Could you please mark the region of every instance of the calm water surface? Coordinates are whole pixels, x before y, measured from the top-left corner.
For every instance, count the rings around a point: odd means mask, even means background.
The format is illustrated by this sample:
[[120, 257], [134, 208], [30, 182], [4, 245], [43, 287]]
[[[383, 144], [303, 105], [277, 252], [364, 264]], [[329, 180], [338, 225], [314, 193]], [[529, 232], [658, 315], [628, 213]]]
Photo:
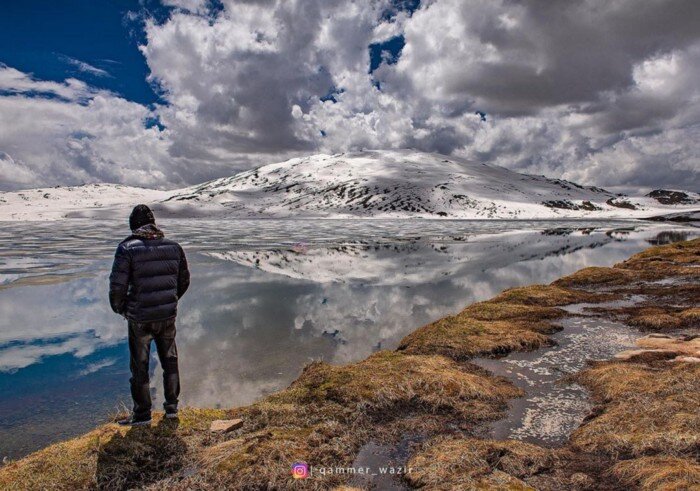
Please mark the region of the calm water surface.
[[[402, 337], [425, 323], [456, 312], [473, 301], [486, 299], [508, 287], [533, 283], [544, 283], [589, 265], [611, 265], [655, 243], [696, 237], [698, 228], [633, 222], [568, 221], [292, 220], [163, 220], [160, 224], [168, 236], [183, 243], [194, 275], [190, 290], [181, 301], [178, 330], [183, 405], [225, 407], [246, 404], [288, 385], [309, 361], [321, 359], [337, 364], [358, 360], [379, 349], [393, 349]], [[0, 223], [0, 457], [16, 458], [50, 443], [88, 430], [130, 404], [128, 388], [128, 356], [125, 320], [111, 312], [107, 299], [107, 280], [115, 246], [128, 232], [124, 223], [74, 220], [52, 223]], [[160, 367], [155, 367], [153, 389], [156, 406], [161, 404]]]

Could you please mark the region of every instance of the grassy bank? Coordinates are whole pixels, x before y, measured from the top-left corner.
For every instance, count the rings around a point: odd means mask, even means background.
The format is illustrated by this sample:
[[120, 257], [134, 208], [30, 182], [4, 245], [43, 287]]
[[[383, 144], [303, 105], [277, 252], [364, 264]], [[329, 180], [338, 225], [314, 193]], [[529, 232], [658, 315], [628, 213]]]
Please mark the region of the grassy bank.
[[[348, 475], [312, 475], [308, 480], [292, 480], [291, 463], [302, 460], [318, 467], [350, 467], [362, 445], [370, 441], [393, 442], [402, 434], [420, 435], [420, 443], [411, 452], [406, 485], [428, 489], [565, 489], [688, 489], [700, 484], [700, 415], [700, 364], [687, 361], [669, 362], [669, 354], [644, 353], [626, 360], [595, 363], [576, 378], [590, 389], [597, 408], [561, 449], [546, 449], [516, 441], [497, 441], [480, 438], [486, 422], [502, 417], [510, 399], [523, 395], [509, 381], [493, 376], [468, 361], [477, 356], [501, 356], [515, 350], [529, 350], [550, 345], [559, 320], [569, 314], [560, 307], [583, 302], [594, 304], [622, 298], [640, 298], [635, 308], [600, 308], [596, 315], [625, 322], [630, 328], [654, 332], [675, 329], [698, 330], [700, 319], [697, 306], [700, 295], [700, 239], [651, 248], [611, 268], [587, 268], [550, 284], [508, 290], [491, 300], [474, 304], [457, 314], [423, 326], [405, 338], [396, 351], [382, 351], [351, 365], [335, 366], [319, 362], [310, 364], [290, 387], [249, 406], [224, 410], [184, 409], [177, 423], [156, 418], [153, 427], [125, 429], [109, 423], [81, 437], [54, 445], [0, 468], [0, 489], [116, 489], [135, 488], [172, 489], [332, 489], [347, 484]], [[211, 420], [242, 417], [244, 426], [230, 433], [218, 434], [207, 431]]]

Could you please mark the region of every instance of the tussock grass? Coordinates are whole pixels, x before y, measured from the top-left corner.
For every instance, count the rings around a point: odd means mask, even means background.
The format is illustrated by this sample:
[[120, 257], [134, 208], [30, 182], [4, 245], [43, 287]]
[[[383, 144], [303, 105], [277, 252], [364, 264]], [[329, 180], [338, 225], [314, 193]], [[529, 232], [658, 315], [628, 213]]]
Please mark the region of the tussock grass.
[[[233, 488], [254, 489], [263, 481], [273, 488], [284, 488], [291, 485], [290, 464], [297, 460], [305, 460], [317, 466], [349, 466], [361, 445], [396, 420], [411, 414], [442, 415], [441, 427], [447, 420], [476, 423], [496, 417], [505, 406], [507, 399], [521, 394], [516, 388], [504, 380], [489, 376], [478, 368], [465, 367], [443, 356], [413, 356], [395, 352], [383, 351], [355, 364], [338, 367], [319, 362], [311, 364], [289, 388], [241, 411], [237, 416], [244, 418], [249, 431], [207, 449], [202, 455], [202, 463], [222, 483]], [[311, 488], [342, 484], [343, 476], [313, 476], [302, 484]], [[419, 422], [412, 431], [422, 431]]]
[[[460, 364], [441, 356], [417, 356], [383, 350], [358, 363], [339, 367], [320, 362], [310, 364], [290, 387], [253, 405], [233, 410], [182, 410], [178, 425], [156, 416], [153, 426], [124, 429], [112, 423], [84, 436], [48, 448], [0, 469], [0, 488], [29, 489], [126, 489], [134, 487], [169, 488], [286, 489], [292, 486], [291, 464], [302, 459], [317, 466], [350, 466], [361, 445], [383, 431], [390, 432], [393, 423], [409, 420], [413, 431], [443, 431], [447, 423], [473, 425], [499, 417], [508, 399], [520, 395], [520, 391], [503, 379], [492, 377], [478, 367]], [[303, 489], [324, 489], [345, 483], [345, 476], [313, 476], [293, 486]], [[207, 431], [211, 420], [233, 417], [243, 418], [245, 426], [228, 434], [213, 434]]]
[[631, 487], [638, 487], [643, 490], [676, 491], [684, 491], [694, 489], [700, 489], [700, 464], [695, 460], [673, 457], [643, 457], [620, 462], [613, 467], [613, 474], [625, 484]]
[[485, 301], [473, 304], [462, 311], [461, 315], [477, 320], [486, 321], [509, 320], [530, 321], [538, 322], [538, 321], [555, 319], [563, 316], [567, 313], [560, 309], [556, 308], [504, 302]]
[[564, 287], [571, 287], [575, 288], [580, 287], [607, 286], [624, 285], [641, 279], [639, 272], [624, 269], [615, 267], [588, 267], [554, 281], [552, 285]]
[[694, 308], [690, 308], [682, 311], [678, 316], [684, 324], [686, 326], [692, 328], [700, 328], [700, 307], [696, 307]]
[[616, 268], [631, 270], [643, 273], [646, 279], [661, 279], [671, 276], [700, 277], [700, 270], [697, 266], [700, 262], [700, 238], [688, 241], [680, 242], [650, 248], [635, 255], [625, 261], [614, 266]]
[[551, 285], [534, 285], [510, 289], [506, 290], [491, 301], [496, 303], [500, 302], [547, 307], [553, 307], [585, 302], [598, 302], [610, 299], [608, 295], [597, 294], [566, 288], [553, 284]]
[[396, 406], [417, 406], [432, 411], [447, 409], [461, 412], [461, 402], [473, 399], [503, 401], [520, 393], [502, 379], [493, 378], [480, 371], [470, 371], [443, 356], [411, 356], [396, 352], [381, 351], [360, 362], [346, 366], [335, 366], [320, 362], [309, 365], [289, 389], [278, 396], [279, 400], [290, 400], [299, 403], [317, 403], [332, 401], [344, 407], [354, 408], [361, 407], [364, 412], [377, 413], [392, 409]]
[[578, 381], [590, 389], [595, 399], [602, 404], [600, 414], [583, 425], [572, 434], [571, 441], [575, 447], [591, 453], [599, 452], [611, 455], [626, 455], [637, 457], [653, 454], [682, 455], [697, 452], [700, 446], [700, 364], [684, 363], [665, 364], [658, 368], [636, 363], [623, 363], [607, 362], [585, 371], [578, 376]]
[[653, 247], [639, 253], [626, 260], [611, 267], [588, 267], [559, 279], [551, 284], [555, 286], [575, 288], [592, 289], [599, 287], [614, 287], [627, 286], [642, 281], [652, 281], [674, 276], [696, 277], [700, 276], [700, 270], [696, 265], [700, 263], [700, 238], [695, 240]]
[[552, 344], [548, 335], [561, 329], [551, 321], [565, 315], [565, 311], [554, 307], [582, 301], [600, 300], [599, 295], [547, 285], [535, 285], [507, 290], [492, 300], [473, 304], [456, 315], [443, 318], [422, 327], [407, 336], [400, 342], [398, 350], [412, 354], [439, 354], [458, 360], [467, 360], [475, 356], [491, 356], [504, 355], [512, 351], [532, 350]]
[[692, 240], [678, 242], [649, 248], [620, 263], [626, 267], [636, 269], [642, 267], [651, 262], [665, 261], [669, 261], [680, 264], [695, 264], [700, 263], [700, 237]]
[[545, 323], [531, 323], [504, 321], [485, 322], [476, 320], [466, 316], [456, 316], [442, 319], [422, 327], [405, 337], [401, 342], [398, 349], [411, 354], [439, 354], [458, 360], [466, 360], [479, 355], [485, 356], [502, 355], [512, 351], [532, 350], [550, 344], [552, 340], [544, 333], [556, 331], [555, 326]]
[[474, 489], [534, 489], [521, 480], [552, 467], [556, 458], [553, 451], [514, 440], [497, 441], [468, 438], [461, 439], [440, 437], [429, 443], [409, 460], [408, 467], [412, 471], [406, 475], [406, 480], [411, 486], [439, 490]]
[[18, 461], [9, 463], [0, 469], [0, 489], [50, 489], [61, 490], [87, 489], [96, 485], [96, 473], [97, 455], [101, 447], [119, 431], [113, 424], [100, 428], [80, 437], [52, 445]]
[[112, 422], [80, 437], [52, 445], [16, 462], [12, 462], [0, 469], [0, 489], [48, 489], [69, 490], [98, 488], [103, 489], [124, 489], [138, 485], [142, 486], [168, 476], [182, 468], [187, 457], [189, 445], [200, 441], [202, 431], [214, 419], [223, 417], [226, 413], [220, 410], [202, 409], [189, 409], [181, 411], [180, 422], [175, 422], [163, 419], [161, 414], [154, 415], [154, 422], [152, 427], [122, 428]]
[[662, 307], [644, 307], [646, 308], [629, 309], [633, 312], [627, 320], [629, 324], [644, 330], [655, 331], [673, 330], [684, 326], [684, 320], [672, 310]]
[[669, 300], [666, 295], [659, 297], [648, 294], [651, 299], [646, 301], [641, 305], [609, 309], [596, 307], [595, 312], [612, 318], [638, 328], [643, 331], [656, 332], [674, 331], [680, 329], [700, 329], [700, 308], [678, 308], [677, 304], [692, 304], [697, 296], [684, 297], [683, 295], [675, 295]]

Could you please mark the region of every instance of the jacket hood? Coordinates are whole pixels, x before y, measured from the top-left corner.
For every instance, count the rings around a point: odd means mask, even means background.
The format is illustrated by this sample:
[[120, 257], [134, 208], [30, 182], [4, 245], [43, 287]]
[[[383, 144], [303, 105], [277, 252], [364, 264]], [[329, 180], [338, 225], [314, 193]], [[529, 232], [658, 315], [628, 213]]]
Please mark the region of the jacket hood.
[[143, 239], [159, 239], [164, 237], [164, 233], [154, 224], [148, 223], [132, 231], [132, 237], [135, 237]]

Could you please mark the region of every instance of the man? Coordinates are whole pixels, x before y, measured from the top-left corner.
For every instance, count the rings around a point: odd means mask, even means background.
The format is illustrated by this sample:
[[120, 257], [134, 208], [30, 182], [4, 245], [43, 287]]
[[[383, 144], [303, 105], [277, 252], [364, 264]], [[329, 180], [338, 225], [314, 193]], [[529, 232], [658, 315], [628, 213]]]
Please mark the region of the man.
[[128, 320], [128, 335], [131, 377], [130, 382], [132, 399], [134, 403], [132, 415], [118, 424], [133, 426], [151, 424], [151, 402], [149, 376], [150, 342], [154, 339], [163, 374], [166, 418], [177, 418], [179, 390], [180, 392], [177, 351], [175, 340], [176, 329], [175, 324], [178, 301], [189, 287], [190, 275], [184, 251], [178, 243], [165, 239], [162, 231], [156, 226], [153, 212], [145, 205], [137, 205], [128, 218], [132, 234], [118, 245], [110, 278], [109, 296], [111, 308]]

